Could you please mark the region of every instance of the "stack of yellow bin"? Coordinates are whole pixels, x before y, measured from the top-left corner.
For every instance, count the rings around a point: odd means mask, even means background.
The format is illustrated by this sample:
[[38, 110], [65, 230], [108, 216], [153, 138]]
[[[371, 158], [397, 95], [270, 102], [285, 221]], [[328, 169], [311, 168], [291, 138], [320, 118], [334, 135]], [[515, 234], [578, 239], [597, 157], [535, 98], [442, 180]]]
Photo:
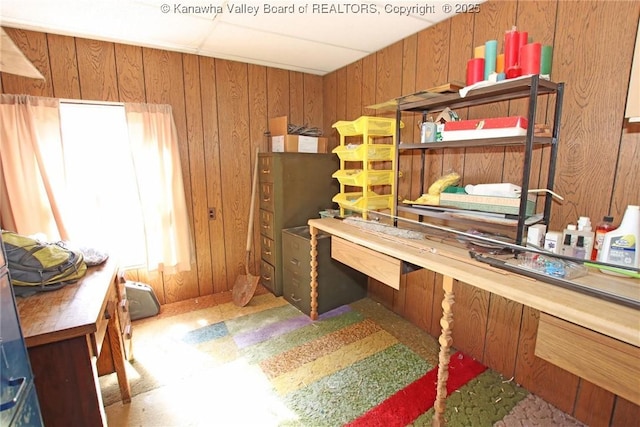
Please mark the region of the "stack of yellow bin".
[[[336, 171], [332, 176], [340, 181], [340, 192], [332, 200], [340, 206], [340, 215], [344, 216], [345, 209], [360, 212], [366, 220], [368, 211], [390, 209], [391, 215], [395, 216], [395, 204], [392, 200], [392, 195], [394, 191], [396, 168], [396, 119], [382, 117], [362, 116], [353, 121], [339, 121], [333, 124], [340, 136], [340, 145], [331, 151], [339, 156], [340, 162], [340, 170]], [[347, 186], [354, 187], [360, 187], [360, 191], [350, 192], [345, 191]], [[385, 192], [380, 194], [371, 188], [377, 186], [376, 190]], [[384, 137], [392, 143], [380, 141]], [[358, 136], [362, 138], [348, 138]], [[404, 127], [401, 121], [400, 127]]]

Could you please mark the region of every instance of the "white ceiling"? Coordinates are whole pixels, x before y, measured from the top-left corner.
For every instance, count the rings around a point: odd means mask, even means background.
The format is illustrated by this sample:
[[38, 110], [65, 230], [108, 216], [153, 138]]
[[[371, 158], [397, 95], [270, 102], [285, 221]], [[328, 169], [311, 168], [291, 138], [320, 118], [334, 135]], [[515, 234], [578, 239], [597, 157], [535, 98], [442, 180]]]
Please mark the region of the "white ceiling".
[[[419, 2], [415, 1], [315, 0], [184, 0], [0, 0], [0, 25], [4, 26], [183, 52], [321, 75], [331, 72], [454, 15], [451, 10], [457, 3], [453, 1], [441, 1]], [[399, 7], [423, 7], [402, 15], [397, 12]], [[276, 11], [276, 7], [288, 7], [293, 13]], [[313, 13], [314, 6], [333, 13]], [[249, 7], [256, 9], [257, 13], [250, 12]], [[367, 13], [366, 8], [376, 11]]]

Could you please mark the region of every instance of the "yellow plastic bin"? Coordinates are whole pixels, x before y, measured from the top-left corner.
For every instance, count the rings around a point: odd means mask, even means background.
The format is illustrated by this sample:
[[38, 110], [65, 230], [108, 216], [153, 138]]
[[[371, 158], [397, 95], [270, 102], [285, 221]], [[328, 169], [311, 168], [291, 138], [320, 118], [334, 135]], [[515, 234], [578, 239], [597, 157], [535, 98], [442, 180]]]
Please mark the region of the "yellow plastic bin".
[[[331, 125], [338, 131], [341, 136], [352, 136], [368, 134], [370, 136], [391, 136], [395, 135], [396, 127], [396, 119], [391, 118], [368, 116], [362, 116], [357, 119], [352, 121], [339, 121]], [[402, 122], [400, 122], [400, 128], [404, 126]]]
[[358, 169], [350, 169], [346, 170], [338, 170], [331, 176], [337, 179], [342, 185], [358, 186], [362, 187], [370, 185], [391, 185], [393, 178], [393, 171], [389, 170], [368, 170], [366, 182], [365, 181], [365, 171]]
[[365, 198], [362, 192], [339, 193], [333, 197], [332, 201], [340, 205], [341, 208], [358, 211], [369, 210], [378, 210], [390, 208], [391, 194], [380, 195], [370, 190]]
[[366, 155], [369, 160], [386, 161], [393, 160], [395, 155], [394, 150], [394, 146], [389, 144], [348, 144], [350, 145], [338, 146], [331, 151], [338, 155], [341, 160], [346, 161], [363, 161]]

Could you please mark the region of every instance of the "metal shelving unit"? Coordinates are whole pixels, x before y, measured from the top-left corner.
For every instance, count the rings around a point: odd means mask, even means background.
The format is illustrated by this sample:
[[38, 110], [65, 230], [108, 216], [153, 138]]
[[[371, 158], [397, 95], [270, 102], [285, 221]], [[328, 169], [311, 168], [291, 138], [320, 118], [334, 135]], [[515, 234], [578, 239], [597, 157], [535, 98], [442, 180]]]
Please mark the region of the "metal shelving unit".
[[[443, 94], [425, 93], [411, 95], [397, 100], [396, 121], [400, 123], [403, 113], [421, 113], [424, 121], [428, 114], [449, 108], [456, 109], [524, 98], [528, 98], [527, 131], [524, 136], [425, 143], [405, 143], [397, 145], [395, 165], [399, 164], [400, 150], [422, 150], [421, 182], [424, 183], [424, 162], [427, 150], [438, 149], [495, 146], [522, 146], [524, 151], [523, 167], [519, 210], [515, 224], [515, 244], [522, 244], [528, 222], [526, 216], [527, 196], [530, 185], [531, 164], [534, 145], [549, 145], [551, 150], [548, 166], [547, 184], [545, 188], [552, 191], [554, 187], [555, 174], [564, 87], [564, 83], [557, 83], [542, 79], [537, 74], [530, 77], [504, 81], [493, 85], [471, 90], [463, 97], [458, 93], [447, 93]], [[550, 137], [534, 136], [536, 111], [539, 96], [555, 93], [555, 103]], [[425, 216], [465, 223], [477, 223], [477, 221], [451, 216], [451, 210], [445, 209], [440, 210], [436, 207], [420, 208], [405, 205], [397, 201], [398, 175], [396, 173], [393, 199], [396, 204], [396, 212], [404, 212], [419, 215], [421, 221]], [[548, 192], [544, 197], [544, 207], [541, 218], [538, 222], [549, 224], [552, 196]], [[396, 126], [396, 139], [400, 142], [400, 127]], [[421, 192], [425, 192], [422, 183]]]

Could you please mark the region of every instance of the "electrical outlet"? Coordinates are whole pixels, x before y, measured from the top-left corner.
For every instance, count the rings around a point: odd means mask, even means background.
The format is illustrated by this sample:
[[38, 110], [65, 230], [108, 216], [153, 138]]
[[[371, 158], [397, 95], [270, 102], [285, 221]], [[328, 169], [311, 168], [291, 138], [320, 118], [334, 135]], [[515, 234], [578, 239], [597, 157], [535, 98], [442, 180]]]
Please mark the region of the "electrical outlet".
[[210, 220], [215, 220], [216, 218], [216, 212], [215, 208], [211, 207], [209, 208], [208, 209], [208, 215]]

